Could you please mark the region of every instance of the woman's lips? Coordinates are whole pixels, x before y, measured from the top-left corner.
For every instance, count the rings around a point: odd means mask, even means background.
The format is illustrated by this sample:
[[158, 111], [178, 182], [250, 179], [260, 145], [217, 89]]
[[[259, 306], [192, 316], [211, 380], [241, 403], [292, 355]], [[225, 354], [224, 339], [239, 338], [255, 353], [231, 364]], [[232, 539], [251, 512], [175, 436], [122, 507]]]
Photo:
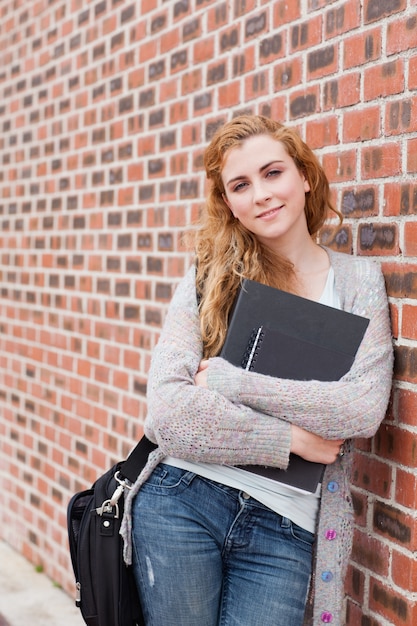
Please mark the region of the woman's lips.
[[279, 211], [282, 209], [282, 206], [279, 206], [264, 212], [258, 215], [257, 218], [263, 219], [267, 219], [274, 216]]

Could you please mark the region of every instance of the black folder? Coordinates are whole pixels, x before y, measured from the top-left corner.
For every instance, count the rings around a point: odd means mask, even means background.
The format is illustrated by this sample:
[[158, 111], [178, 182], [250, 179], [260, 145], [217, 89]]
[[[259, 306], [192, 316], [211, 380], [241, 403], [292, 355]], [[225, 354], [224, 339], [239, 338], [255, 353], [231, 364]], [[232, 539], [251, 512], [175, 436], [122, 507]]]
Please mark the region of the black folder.
[[[367, 318], [350, 313], [273, 288], [245, 278], [240, 288], [230, 316], [227, 336], [220, 355], [234, 365], [271, 376], [296, 380], [310, 380], [327, 381], [338, 380], [350, 369], [369, 322]], [[291, 453], [288, 470], [254, 465], [241, 466], [245, 469], [311, 493], [315, 492], [323, 474], [325, 465], [309, 462]]]

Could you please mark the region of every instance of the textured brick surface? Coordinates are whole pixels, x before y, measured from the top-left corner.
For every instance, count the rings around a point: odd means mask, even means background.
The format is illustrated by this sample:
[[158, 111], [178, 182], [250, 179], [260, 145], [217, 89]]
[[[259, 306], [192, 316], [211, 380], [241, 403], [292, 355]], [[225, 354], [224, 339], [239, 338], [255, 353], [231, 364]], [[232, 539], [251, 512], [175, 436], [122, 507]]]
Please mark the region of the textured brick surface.
[[183, 236], [197, 218], [206, 191], [201, 156], [205, 145], [219, 125], [239, 112], [258, 112], [294, 125], [314, 148], [329, 174], [335, 203], [345, 216], [342, 227], [326, 226], [321, 240], [332, 248], [382, 261], [390, 300], [396, 356], [396, 378], [387, 420], [373, 442], [358, 442], [353, 479], [357, 523], [355, 548], [347, 580], [347, 623], [351, 626], [412, 625], [416, 614], [415, 530], [417, 363], [417, 187], [414, 180], [417, 169], [417, 5], [415, 0], [293, 0], [220, 0], [69, 0], [3, 0], [0, 6], [0, 472], [2, 536], [67, 590], [74, 588], [66, 544], [66, 505], [72, 492], [93, 482], [100, 471], [126, 454], [141, 433], [146, 410], [147, 371], [168, 305], [177, 283], [192, 261]]

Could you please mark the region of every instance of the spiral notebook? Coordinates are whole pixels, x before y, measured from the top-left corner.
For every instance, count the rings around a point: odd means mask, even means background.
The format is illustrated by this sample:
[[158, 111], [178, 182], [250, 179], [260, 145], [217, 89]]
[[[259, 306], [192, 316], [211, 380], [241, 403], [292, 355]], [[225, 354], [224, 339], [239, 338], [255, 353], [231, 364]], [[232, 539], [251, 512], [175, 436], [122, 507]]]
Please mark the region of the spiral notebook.
[[[256, 372], [286, 379], [327, 381], [338, 380], [350, 369], [369, 323], [369, 319], [331, 307], [252, 281], [245, 279], [239, 291], [230, 316], [227, 336], [220, 355], [233, 364]], [[310, 462], [291, 454], [288, 468], [284, 470], [277, 468], [254, 465], [241, 466], [247, 470], [265, 476], [306, 492], [314, 493], [323, 475], [324, 465]]]

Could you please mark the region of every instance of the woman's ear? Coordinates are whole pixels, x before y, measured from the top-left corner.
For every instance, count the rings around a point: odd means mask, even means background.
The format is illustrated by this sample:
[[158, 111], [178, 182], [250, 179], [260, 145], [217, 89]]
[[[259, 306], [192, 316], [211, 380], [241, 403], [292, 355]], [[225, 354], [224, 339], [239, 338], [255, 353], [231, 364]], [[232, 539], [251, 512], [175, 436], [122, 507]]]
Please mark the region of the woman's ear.
[[230, 210], [230, 204], [225, 194], [226, 193], [222, 193], [222, 197], [225, 203], [229, 208]]

